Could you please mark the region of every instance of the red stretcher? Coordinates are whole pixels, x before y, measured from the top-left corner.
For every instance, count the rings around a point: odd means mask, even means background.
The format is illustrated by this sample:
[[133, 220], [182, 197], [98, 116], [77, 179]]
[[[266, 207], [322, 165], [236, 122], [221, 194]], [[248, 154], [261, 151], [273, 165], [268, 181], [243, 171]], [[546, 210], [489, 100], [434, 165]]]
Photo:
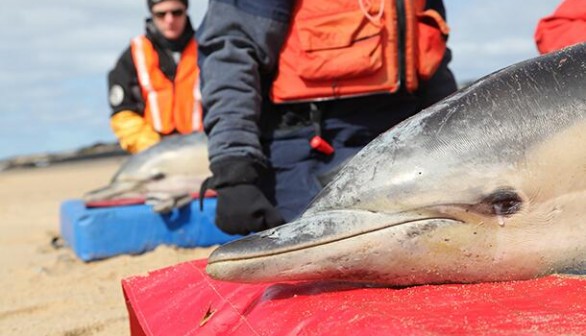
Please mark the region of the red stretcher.
[[401, 288], [381, 288], [341, 282], [323, 282], [240, 284], [217, 281], [208, 277], [205, 272], [206, 260], [196, 260], [157, 270], [145, 276], [137, 276], [123, 279], [122, 286], [129, 315], [131, 335], [144, 335], [369, 335], [586, 335], [586, 277], [550, 276], [535, 280], [461, 285], [430, 285]]

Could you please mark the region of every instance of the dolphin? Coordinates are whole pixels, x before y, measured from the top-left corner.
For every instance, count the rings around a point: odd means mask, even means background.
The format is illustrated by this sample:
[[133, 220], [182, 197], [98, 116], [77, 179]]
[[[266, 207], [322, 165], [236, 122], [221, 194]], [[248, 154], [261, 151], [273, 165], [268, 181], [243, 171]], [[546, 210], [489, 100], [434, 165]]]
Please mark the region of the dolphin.
[[206, 177], [210, 175], [207, 152], [207, 139], [205, 134], [197, 132], [185, 135], [173, 135], [165, 137], [157, 144], [145, 150], [126, 159], [115, 173], [108, 185], [86, 193], [83, 198], [87, 205], [100, 204], [104, 201], [112, 201], [138, 198], [146, 199], [147, 203], [153, 205], [153, 209], [158, 212], [168, 212], [174, 208], [179, 207], [191, 201], [191, 194], [199, 190], [199, 186]]
[[212, 278], [229, 281], [251, 283], [259, 282], [336, 280], [397, 286], [426, 284], [491, 282], [529, 279], [555, 273], [579, 272], [586, 269], [586, 43], [556, 52], [520, 62], [486, 76], [383, 133], [354, 156], [316, 197], [302, 215], [290, 223], [248, 236], [219, 247], [209, 257], [206, 271]]

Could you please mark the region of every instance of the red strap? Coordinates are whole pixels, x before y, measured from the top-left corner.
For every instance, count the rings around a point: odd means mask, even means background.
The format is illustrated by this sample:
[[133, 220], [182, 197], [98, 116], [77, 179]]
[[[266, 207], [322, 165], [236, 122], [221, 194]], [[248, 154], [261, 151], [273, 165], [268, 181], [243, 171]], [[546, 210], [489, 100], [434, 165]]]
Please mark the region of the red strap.
[[[114, 207], [119, 206], [136, 205], [145, 203], [145, 197], [137, 197], [133, 198], [124, 198], [86, 202], [85, 205], [88, 209], [89, 208]], [[212, 190], [207, 190], [204, 195], [204, 198], [216, 197], [216, 192]], [[200, 192], [194, 192], [190, 194], [194, 200], [200, 198]]]

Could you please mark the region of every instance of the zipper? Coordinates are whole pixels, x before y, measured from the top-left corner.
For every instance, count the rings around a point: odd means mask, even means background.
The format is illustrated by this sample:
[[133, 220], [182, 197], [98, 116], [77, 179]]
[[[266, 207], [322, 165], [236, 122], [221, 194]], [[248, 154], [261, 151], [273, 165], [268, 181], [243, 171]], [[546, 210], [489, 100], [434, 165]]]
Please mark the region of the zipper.
[[398, 60], [399, 82], [399, 87], [405, 89], [403, 84], [406, 84], [406, 59], [405, 61], [406, 53], [405, 49], [406, 31], [406, 17], [404, 0], [396, 0], [397, 16], [397, 31], [398, 39], [397, 43], [398, 53]]

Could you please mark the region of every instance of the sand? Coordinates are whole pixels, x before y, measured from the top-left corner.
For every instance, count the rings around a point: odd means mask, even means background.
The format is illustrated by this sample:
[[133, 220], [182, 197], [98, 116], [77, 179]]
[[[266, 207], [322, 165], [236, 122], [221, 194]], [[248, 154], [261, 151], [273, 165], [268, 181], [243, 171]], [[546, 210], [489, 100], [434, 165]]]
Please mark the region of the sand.
[[69, 336], [102, 335], [129, 335], [128, 316], [121, 288], [121, 279], [131, 276], [143, 275], [151, 271], [185, 261], [207, 257], [213, 248], [201, 249], [182, 249], [163, 246], [139, 256], [123, 256], [87, 263], [80, 261], [68, 247], [56, 248], [50, 243], [53, 237], [59, 236], [59, 207], [64, 200], [79, 198], [85, 192], [105, 185], [124, 158], [110, 158], [63, 164], [41, 168], [0, 172], [0, 289], [0, 335], [56, 335]]

